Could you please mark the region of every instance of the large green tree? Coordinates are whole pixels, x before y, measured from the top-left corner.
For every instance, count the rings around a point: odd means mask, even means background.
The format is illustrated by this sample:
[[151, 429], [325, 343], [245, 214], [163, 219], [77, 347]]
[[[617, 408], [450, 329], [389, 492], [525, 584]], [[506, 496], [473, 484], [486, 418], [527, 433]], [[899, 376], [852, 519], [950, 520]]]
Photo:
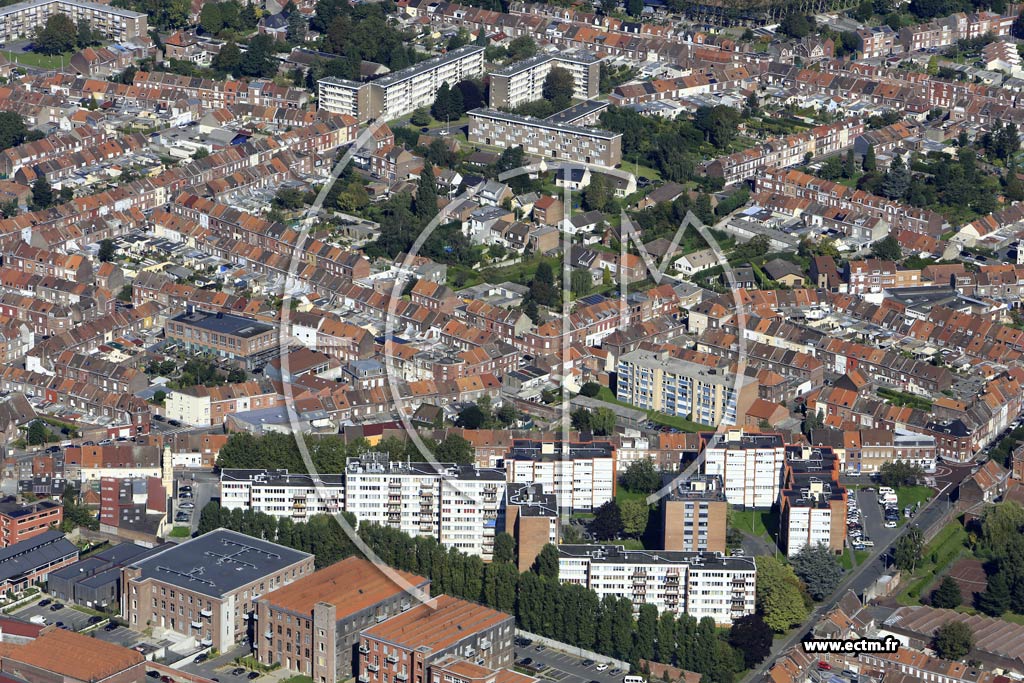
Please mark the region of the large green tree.
[[77, 27], [70, 17], [62, 12], [48, 16], [45, 25], [36, 27], [35, 39], [33, 45], [33, 49], [38, 52], [49, 55], [56, 55], [71, 51], [75, 46], [75, 41], [78, 34]]
[[958, 661], [967, 656], [974, 644], [974, 633], [968, 625], [960, 621], [949, 621], [938, 628], [935, 633], [933, 647], [937, 654], [944, 659]]
[[542, 94], [544, 99], [554, 103], [555, 107], [563, 108], [569, 105], [574, 93], [574, 79], [572, 73], [561, 67], [553, 67], [546, 76], [542, 87]]
[[820, 544], [814, 546], [806, 545], [790, 559], [795, 574], [804, 582], [811, 597], [816, 601], [821, 601], [833, 593], [840, 583], [842, 576], [842, 569], [836, 557], [827, 546]]
[[729, 642], [734, 648], [743, 653], [745, 668], [752, 668], [761, 662], [770, 654], [773, 641], [773, 633], [760, 614], [756, 613], [734, 620], [729, 633]]
[[802, 622], [807, 618], [808, 610], [803, 598], [804, 589], [799, 579], [790, 567], [781, 563], [772, 556], [759, 556], [755, 560], [757, 566], [756, 591], [758, 610], [767, 625], [774, 631], [780, 633], [784, 632], [794, 625]]
[[919, 527], [914, 526], [907, 530], [898, 540], [893, 552], [893, 557], [896, 567], [904, 571], [914, 572], [922, 559], [924, 545], [922, 532]]
[[962, 595], [959, 585], [952, 577], [947, 575], [943, 579], [939, 586], [931, 595], [930, 602], [933, 607], [952, 609], [958, 607], [962, 602]]

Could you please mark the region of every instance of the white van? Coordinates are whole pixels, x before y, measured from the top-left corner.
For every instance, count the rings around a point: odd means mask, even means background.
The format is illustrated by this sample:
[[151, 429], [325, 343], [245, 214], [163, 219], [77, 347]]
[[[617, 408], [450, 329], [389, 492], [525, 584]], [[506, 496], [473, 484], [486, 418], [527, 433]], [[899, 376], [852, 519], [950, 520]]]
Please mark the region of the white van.
[[878, 488], [878, 494], [881, 495], [896, 493], [893, 488], [883, 486]]
[[623, 683], [646, 683], [646, 680], [642, 676], [636, 675], [626, 675], [623, 680]]

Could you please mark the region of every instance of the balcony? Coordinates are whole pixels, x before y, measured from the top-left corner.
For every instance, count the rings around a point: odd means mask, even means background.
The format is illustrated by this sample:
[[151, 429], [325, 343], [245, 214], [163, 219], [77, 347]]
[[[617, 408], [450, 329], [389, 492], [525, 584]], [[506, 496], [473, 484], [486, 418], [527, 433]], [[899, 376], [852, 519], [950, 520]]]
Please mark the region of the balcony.
[[365, 674], [367, 673], [363, 673], [359, 675], [358, 680], [361, 683], [369, 683], [370, 679], [369, 675]]
[[199, 629], [203, 626], [202, 622], [198, 621], [191, 621], [190, 624], [192, 628]]
[[359, 649], [359, 653], [362, 654], [368, 654], [370, 651], [368, 644], [360, 644]]
[[402, 671], [403, 672], [397, 672], [394, 677], [396, 681], [407, 681], [408, 679], [408, 675], [406, 672]]
[[486, 650], [490, 649], [492, 644], [490, 640], [485, 638], [478, 642], [480, 650]]
[[264, 633], [264, 637], [268, 639], [272, 639], [273, 637], [273, 633], [271, 629], [269, 629]]
[[212, 617], [212, 610], [206, 609], [204, 609], [199, 612], [202, 617], [204, 617], [208, 618]]
[[393, 664], [395, 664], [398, 662], [398, 658], [396, 654], [392, 653], [389, 653], [385, 658], [386, 662]]
[[377, 664], [369, 663], [366, 666], [366, 668], [369, 672], [376, 673], [379, 671], [379, 667]]

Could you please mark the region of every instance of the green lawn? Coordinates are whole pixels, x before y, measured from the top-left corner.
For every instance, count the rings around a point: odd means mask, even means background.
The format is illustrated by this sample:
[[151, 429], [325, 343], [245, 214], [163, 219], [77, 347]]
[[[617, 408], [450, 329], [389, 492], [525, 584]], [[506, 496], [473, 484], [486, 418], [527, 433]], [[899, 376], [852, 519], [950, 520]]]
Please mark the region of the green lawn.
[[620, 485], [616, 487], [616, 502], [620, 504], [630, 500], [638, 500], [645, 501], [647, 497], [647, 494], [636, 492], [627, 491], [624, 486]]
[[866, 550], [858, 550], [854, 552], [854, 556], [855, 564], [859, 566], [861, 564], [869, 558], [870, 552]]
[[732, 526], [754, 536], [772, 538], [772, 533], [776, 528], [777, 520], [771, 511], [732, 509], [730, 513], [732, 521]]
[[6, 50], [2, 52], [9, 60], [23, 65], [45, 69], [58, 69], [67, 64], [73, 52], [53, 56], [32, 52], [12, 51]]
[[182, 526], [177, 526], [172, 529], [169, 535], [170, 537], [175, 538], [187, 538], [191, 536], [191, 532], [190, 527]]
[[289, 677], [282, 680], [278, 683], [313, 683], [313, 679], [311, 677], [303, 675], [296, 675]]
[[934, 496], [934, 490], [929, 487], [919, 485], [917, 486], [911, 486], [901, 487], [896, 490], [899, 505], [902, 513], [902, 508], [908, 505], [913, 505], [919, 502], [923, 505]]
[[853, 557], [849, 548], [847, 548], [846, 552], [839, 556], [839, 563], [843, 568], [844, 570], [849, 571], [853, 569], [854, 563]]
[[[664, 414], [654, 410], [646, 411], [648, 419], [658, 424], [673, 427], [683, 432], [694, 433], [701, 431], [714, 431], [714, 426], [704, 425], [682, 417]], [[631, 404], [618, 400], [609, 387], [602, 387], [595, 399], [624, 407], [641, 410]]]
[[922, 563], [915, 573], [916, 580], [908, 582], [906, 589], [897, 596], [897, 601], [904, 605], [913, 605], [920, 604], [920, 599], [939, 574], [967, 551], [967, 533], [959, 521], [953, 520], [942, 529], [924, 549]]

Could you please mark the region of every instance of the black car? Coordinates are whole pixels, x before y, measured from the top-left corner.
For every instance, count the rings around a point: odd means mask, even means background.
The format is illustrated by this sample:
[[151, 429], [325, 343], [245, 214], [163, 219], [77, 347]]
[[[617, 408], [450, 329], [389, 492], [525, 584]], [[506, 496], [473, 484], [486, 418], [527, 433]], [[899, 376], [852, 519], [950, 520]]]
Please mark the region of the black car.
[[146, 675], [151, 678], [159, 679], [161, 675], [160, 673], [156, 671], [150, 670], [151, 671], [147, 671]]
[[180, 421], [171, 419], [173, 420], [168, 420], [168, 424], [173, 427], [177, 427], [181, 426], [181, 425]]
[[57, 621], [55, 625], [58, 628], [64, 628], [65, 624], [61, 621]]
[[58, 611], [62, 609], [63, 609], [63, 605], [60, 603], [53, 603], [50, 607], [50, 611]]
[[526, 657], [519, 661], [518, 665], [522, 667], [526, 667], [530, 666], [533, 662], [532, 658], [528, 657]]
[[116, 630], [118, 628], [118, 624], [114, 622], [110, 622], [104, 627], [104, 631], [109, 632]]
[[231, 674], [235, 676], [240, 676], [244, 674], [245, 672], [244, 668], [238, 667], [231, 671]]
[[208, 658], [208, 654], [204, 653], [200, 653], [202, 654], [197, 655], [193, 661], [198, 664], [201, 663], [205, 662]]
[[252, 680], [259, 678], [261, 674], [257, 671], [253, 671], [248, 674], [247, 679]]
[[89, 624], [95, 624], [100, 622], [103, 621], [104, 617], [96, 615], [93, 615], [95, 616], [90, 617], [88, 621]]
[[153, 415], [153, 419], [159, 421], [164, 421], [166, 418], [162, 415], [158, 414], [154, 414], [156, 415]]
[[587, 659], [582, 661], [582, 666], [587, 667], [591, 666], [595, 664], [595, 660]]
[[44, 599], [38, 603], [38, 606], [43, 607], [50, 605], [52, 601], [49, 599]]

